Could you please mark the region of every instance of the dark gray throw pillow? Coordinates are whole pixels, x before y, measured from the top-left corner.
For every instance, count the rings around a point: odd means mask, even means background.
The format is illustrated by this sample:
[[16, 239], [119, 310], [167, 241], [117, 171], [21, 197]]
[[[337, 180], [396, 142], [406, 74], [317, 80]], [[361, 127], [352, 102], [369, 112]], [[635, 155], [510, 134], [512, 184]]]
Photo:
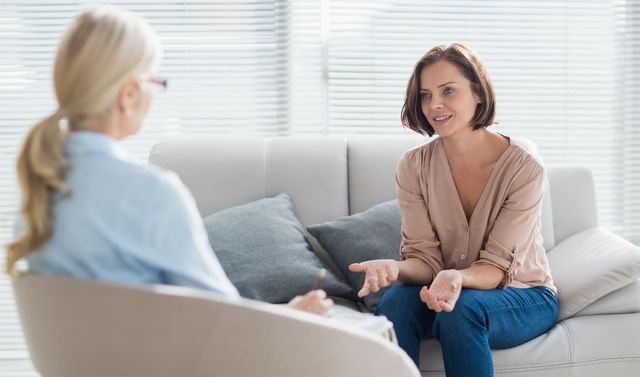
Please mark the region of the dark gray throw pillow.
[[[347, 278], [350, 284], [356, 293], [362, 288], [364, 281], [364, 273], [351, 272], [348, 268], [350, 264], [375, 259], [399, 259], [399, 252], [401, 237], [401, 213], [396, 199], [376, 205], [365, 211], [357, 214], [332, 221], [307, 227], [308, 232], [314, 236], [335, 262], [340, 270]], [[387, 288], [375, 293], [371, 293], [362, 300], [368, 308], [373, 311]]]
[[[275, 197], [263, 199], [243, 205], [226, 209], [205, 217], [204, 223], [213, 249], [227, 275], [243, 297], [273, 303], [285, 303], [297, 295], [305, 294], [311, 289], [323, 265], [314, 253], [305, 236], [302, 225], [293, 213], [293, 205], [288, 194], [281, 194]], [[328, 295], [352, 297], [352, 290], [346, 284], [341, 282], [328, 271], [321, 287]]]

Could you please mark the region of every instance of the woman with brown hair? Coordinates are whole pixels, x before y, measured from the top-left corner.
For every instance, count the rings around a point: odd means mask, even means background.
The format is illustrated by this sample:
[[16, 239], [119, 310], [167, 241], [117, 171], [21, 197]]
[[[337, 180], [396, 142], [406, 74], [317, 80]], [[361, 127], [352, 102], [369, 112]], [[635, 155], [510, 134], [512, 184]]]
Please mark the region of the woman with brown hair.
[[419, 365], [419, 350], [422, 339], [434, 337], [441, 342], [446, 376], [493, 376], [493, 363], [490, 349], [509, 348], [523, 343], [549, 330], [555, 323], [558, 312], [556, 291], [542, 244], [541, 225], [541, 207], [545, 176], [544, 169], [534, 152], [525, 144], [487, 129], [495, 120], [495, 94], [490, 78], [479, 57], [469, 48], [460, 44], [434, 47], [418, 61], [408, 84], [402, 118], [404, 126], [422, 134], [440, 136], [431, 142], [408, 151], [399, 162], [396, 175], [398, 200], [402, 215], [401, 260], [373, 260], [351, 265], [350, 269], [366, 273], [365, 284], [358, 295], [362, 297], [398, 280], [402, 283], [389, 289], [378, 306], [376, 314], [387, 316], [393, 323], [401, 346]]

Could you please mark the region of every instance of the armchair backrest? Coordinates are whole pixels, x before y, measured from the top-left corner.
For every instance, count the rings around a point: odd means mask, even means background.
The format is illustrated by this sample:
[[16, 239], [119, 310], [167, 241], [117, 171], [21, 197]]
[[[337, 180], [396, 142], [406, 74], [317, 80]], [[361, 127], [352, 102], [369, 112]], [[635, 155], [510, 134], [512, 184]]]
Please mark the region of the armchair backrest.
[[381, 337], [343, 326], [333, 321], [282, 307], [245, 300], [231, 301], [203, 292], [186, 288], [158, 286], [142, 287], [123, 286], [66, 278], [25, 275], [14, 279], [13, 284], [18, 310], [33, 363], [43, 377], [152, 376], [156, 377], [265, 376], [297, 377], [304, 376], [419, 376], [414, 364], [399, 348]]

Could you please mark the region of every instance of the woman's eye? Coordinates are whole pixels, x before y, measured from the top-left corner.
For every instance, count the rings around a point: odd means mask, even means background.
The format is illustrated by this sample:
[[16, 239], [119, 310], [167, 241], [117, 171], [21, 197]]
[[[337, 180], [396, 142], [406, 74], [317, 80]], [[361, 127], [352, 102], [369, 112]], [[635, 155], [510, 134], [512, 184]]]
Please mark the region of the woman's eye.
[[443, 90], [443, 92], [445, 95], [449, 95], [455, 92], [455, 90], [453, 88], [447, 87]]
[[421, 93], [421, 99], [423, 100], [427, 100], [431, 98], [431, 94], [429, 93]]

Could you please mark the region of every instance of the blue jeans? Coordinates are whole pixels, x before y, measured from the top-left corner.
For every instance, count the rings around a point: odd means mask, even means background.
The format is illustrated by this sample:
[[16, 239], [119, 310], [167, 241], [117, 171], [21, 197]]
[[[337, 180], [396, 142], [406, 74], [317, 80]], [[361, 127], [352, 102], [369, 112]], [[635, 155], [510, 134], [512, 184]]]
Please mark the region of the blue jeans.
[[493, 376], [493, 363], [490, 349], [500, 349], [513, 347], [526, 342], [549, 330], [555, 324], [558, 314], [558, 303], [555, 294], [547, 287], [524, 288], [512, 288], [488, 290], [463, 289], [453, 311], [437, 313], [431, 310], [420, 300], [419, 293], [421, 286], [405, 285], [397, 285], [387, 291], [378, 305], [375, 315], [385, 315], [393, 324], [399, 344], [419, 367], [420, 344], [423, 339], [434, 337], [441, 343], [445, 369], [447, 377], [467, 376]]

